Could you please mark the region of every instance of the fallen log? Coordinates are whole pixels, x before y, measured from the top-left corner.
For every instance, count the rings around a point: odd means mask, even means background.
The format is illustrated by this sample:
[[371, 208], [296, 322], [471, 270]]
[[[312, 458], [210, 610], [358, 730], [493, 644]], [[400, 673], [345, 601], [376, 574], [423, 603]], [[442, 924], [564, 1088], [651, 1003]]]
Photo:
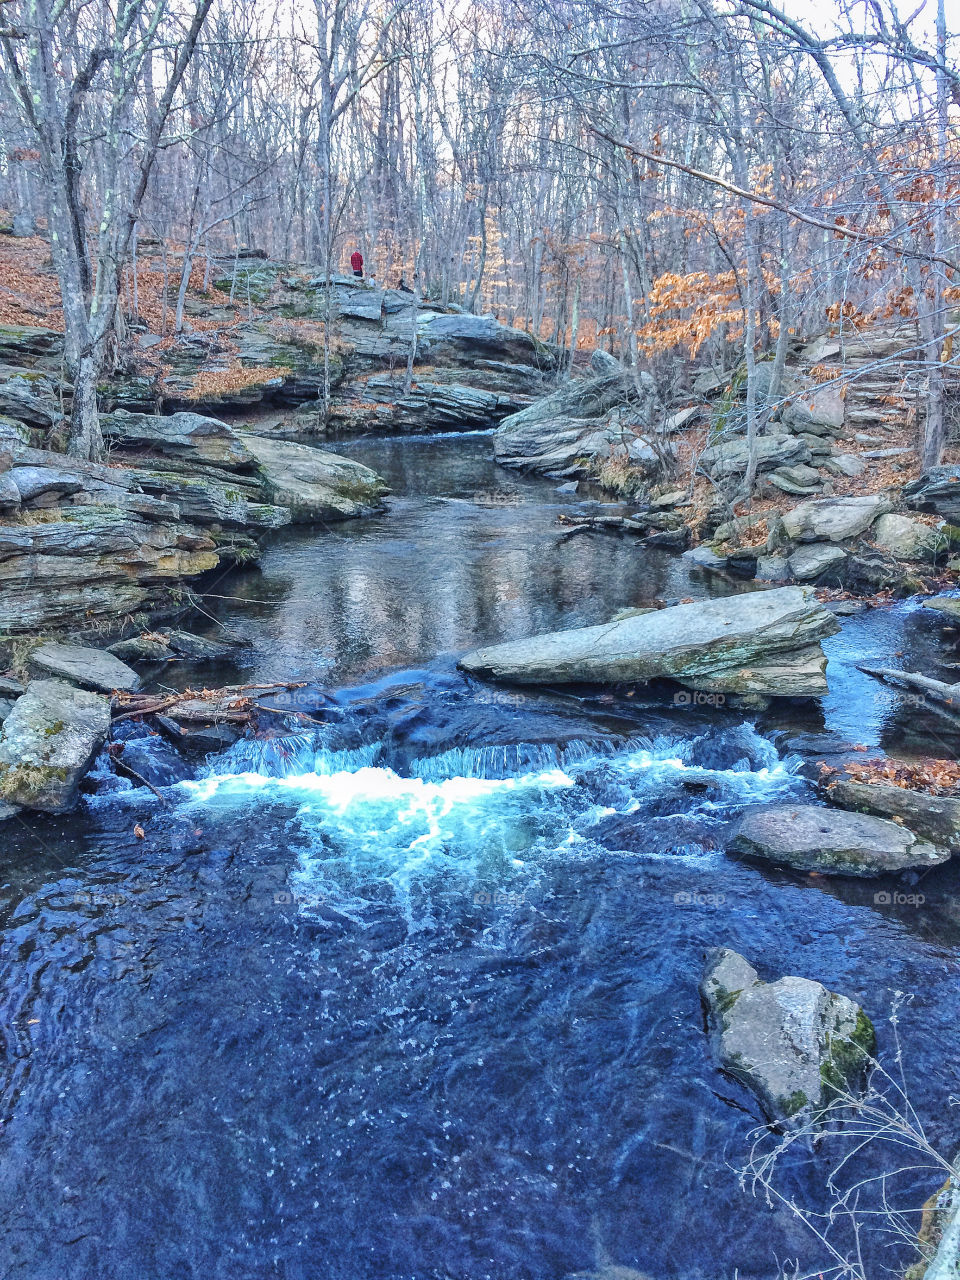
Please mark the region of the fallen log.
[[918, 690], [930, 699], [956, 709], [956, 713], [960, 715], [960, 684], [953, 685], [924, 676], [918, 673], [906, 672], [894, 669], [872, 667], [865, 664], [858, 664], [858, 669], [865, 673], [890, 684]]
[[567, 536], [571, 536], [575, 533], [586, 531], [608, 532], [625, 531], [640, 533], [645, 533], [649, 531], [650, 525], [624, 516], [603, 516], [581, 517], [574, 518], [562, 514], [557, 517], [559, 524], [570, 526]]
[[121, 693], [114, 696], [112, 706], [114, 722], [155, 714], [172, 713], [173, 717], [193, 722], [222, 722], [245, 723], [250, 717], [257, 704], [249, 697], [249, 693], [304, 688], [309, 682], [278, 682], [262, 684], [256, 683], [213, 690], [187, 690], [170, 694]]

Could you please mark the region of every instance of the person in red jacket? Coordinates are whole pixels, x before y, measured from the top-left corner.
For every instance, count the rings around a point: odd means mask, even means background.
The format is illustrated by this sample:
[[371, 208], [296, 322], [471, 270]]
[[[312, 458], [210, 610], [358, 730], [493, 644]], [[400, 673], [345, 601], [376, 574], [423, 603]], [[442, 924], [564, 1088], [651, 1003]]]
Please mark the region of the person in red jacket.
[[363, 271], [364, 259], [358, 248], [356, 248], [351, 256], [350, 261], [354, 276], [358, 278], [363, 278]]

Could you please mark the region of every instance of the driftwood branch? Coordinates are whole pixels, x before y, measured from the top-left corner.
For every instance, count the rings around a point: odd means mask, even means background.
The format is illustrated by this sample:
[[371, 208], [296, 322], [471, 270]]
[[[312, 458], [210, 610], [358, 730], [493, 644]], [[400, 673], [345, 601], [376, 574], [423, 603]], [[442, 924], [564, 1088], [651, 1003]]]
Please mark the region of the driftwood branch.
[[924, 676], [920, 674], [885, 668], [877, 668], [858, 663], [858, 669], [886, 683], [920, 691], [925, 696], [934, 701], [955, 709], [955, 713], [960, 715], [960, 684], [953, 685]]

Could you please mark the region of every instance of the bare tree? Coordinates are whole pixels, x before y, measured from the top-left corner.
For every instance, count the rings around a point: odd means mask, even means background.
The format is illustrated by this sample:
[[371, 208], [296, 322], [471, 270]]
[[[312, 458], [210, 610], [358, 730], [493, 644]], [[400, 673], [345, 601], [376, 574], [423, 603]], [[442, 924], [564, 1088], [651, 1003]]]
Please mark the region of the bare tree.
[[[46, 193], [48, 229], [63, 301], [66, 366], [74, 389], [69, 452], [83, 458], [98, 459], [104, 450], [97, 409], [97, 388], [117, 310], [121, 274], [152, 168], [182, 80], [213, 0], [200, 0], [183, 22], [166, 0], [127, 0], [112, 7], [102, 0], [91, 6], [80, 0], [18, 0], [7, 12], [11, 26], [0, 40], [3, 71], [37, 147]], [[140, 98], [146, 69], [170, 42], [176, 41], [162, 94], [150, 116], [142, 112]], [[85, 172], [94, 153], [104, 185], [85, 181]]]

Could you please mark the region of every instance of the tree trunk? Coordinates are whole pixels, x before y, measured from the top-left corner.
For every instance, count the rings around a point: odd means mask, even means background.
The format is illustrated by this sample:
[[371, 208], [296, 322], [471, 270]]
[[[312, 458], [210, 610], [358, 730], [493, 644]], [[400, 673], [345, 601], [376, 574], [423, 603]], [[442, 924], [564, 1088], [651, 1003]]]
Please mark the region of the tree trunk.
[[70, 456], [94, 462], [102, 461], [104, 454], [104, 443], [99, 420], [97, 400], [97, 388], [99, 373], [99, 361], [91, 354], [85, 354], [68, 370], [73, 384], [73, 400], [71, 418], [70, 438], [67, 451]]

